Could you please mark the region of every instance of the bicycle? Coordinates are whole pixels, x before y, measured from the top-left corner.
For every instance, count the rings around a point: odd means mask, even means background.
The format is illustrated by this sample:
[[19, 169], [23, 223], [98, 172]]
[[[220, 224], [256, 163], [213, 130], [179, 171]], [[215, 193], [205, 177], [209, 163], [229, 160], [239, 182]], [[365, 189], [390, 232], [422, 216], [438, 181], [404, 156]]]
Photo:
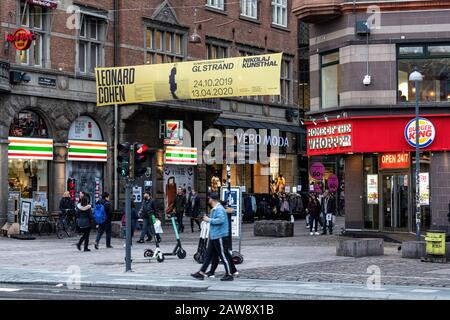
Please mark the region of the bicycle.
[[74, 210], [66, 209], [66, 211], [61, 213], [59, 218], [56, 223], [56, 232], [58, 239], [62, 239], [66, 236], [70, 238], [74, 236], [77, 231], [77, 221]]

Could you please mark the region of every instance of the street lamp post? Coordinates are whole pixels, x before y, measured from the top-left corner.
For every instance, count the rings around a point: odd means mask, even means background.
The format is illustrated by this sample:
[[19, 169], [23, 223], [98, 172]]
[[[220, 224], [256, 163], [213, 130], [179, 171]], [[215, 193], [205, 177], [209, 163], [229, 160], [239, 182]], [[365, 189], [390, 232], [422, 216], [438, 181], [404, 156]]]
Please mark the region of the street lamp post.
[[421, 221], [420, 202], [420, 150], [419, 127], [419, 116], [420, 118], [419, 110], [420, 84], [423, 80], [423, 75], [416, 69], [410, 75], [409, 80], [415, 83], [415, 93], [416, 97], [415, 112], [415, 122], [416, 126], [415, 135], [415, 143], [416, 159], [415, 170], [416, 192], [415, 196], [416, 228], [416, 240], [420, 242], [420, 225]]

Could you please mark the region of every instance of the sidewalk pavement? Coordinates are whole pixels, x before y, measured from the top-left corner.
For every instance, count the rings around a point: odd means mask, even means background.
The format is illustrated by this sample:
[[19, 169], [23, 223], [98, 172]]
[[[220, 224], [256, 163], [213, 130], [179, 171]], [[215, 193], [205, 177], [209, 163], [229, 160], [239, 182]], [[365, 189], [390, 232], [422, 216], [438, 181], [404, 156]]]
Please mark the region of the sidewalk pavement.
[[[9, 283], [37, 283], [54, 285], [67, 282], [70, 275], [67, 268], [79, 269], [82, 285], [125, 286], [150, 290], [230, 290], [252, 290], [256, 292], [270, 291], [289, 294], [293, 297], [316, 293], [328, 297], [332, 297], [389, 298], [390, 292], [402, 292], [401, 298], [422, 294], [428, 295], [430, 299], [446, 297], [450, 298], [446, 287], [450, 287], [450, 265], [425, 263], [416, 260], [402, 259], [396, 245], [385, 242], [385, 255], [380, 257], [352, 258], [335, 256], [335, 248], [338, 235], [326, 236], [310, 236], [302, 220], [295, 223], [295, 237], [287, 238], [254, 237], [252, 224], [243, 224], [242, 253], [245, 259], [243, 264], [237, 266], [241, 276], [229, 284], [217, 280], [198, 281], [190, 278], [190, 274], [197, 271], [200, 266], [192, 259], [198, 244], [198, 232], [191, 233], [187, 225], [184, 233], [181, 234], [183, 247], [187, 252], [187, 259], [181, 260], [176, 257], [167, 257], [163, 263], [149, 262], [143, 259], [144, 249], [155, 247], [153, 243], [136, 244], [137, 236], [133, 241], [133, 273], [125, 273], [123, 239], [113, 239], [113, 249], [106, 249], [104, 237], [100, 244], [100, 250], [95, 250], [92, 246], [95, 234], [91, 234], [91, 252], [79, 252], [75, 246], [76, 238], [58, 240], [55, 236], [41, 237], [28, 241], [5, 238], [0, 238], [0, 251], [2, 255], [0, 262], [0, 282]], [[371, 274], [366, 271], [369, 266], [380, 267], [382, 290], [378, 291], [368, 290], [366, 284], [368, 278]], [[170, 252], [176, 244], [172, 229], [169, 225], [164, 227], [163, 242], [161, 246], [164, 252]], [[338, 217], [336, 232], [343, 223], [343, 218]], [[223, 267], [219, 265], [218, 273], [223, 273]], [[234, 249], [238, 249], [238, 243], [234, 240]], [[337, 288], [341, 288], [342, 292], [336, 292]]]

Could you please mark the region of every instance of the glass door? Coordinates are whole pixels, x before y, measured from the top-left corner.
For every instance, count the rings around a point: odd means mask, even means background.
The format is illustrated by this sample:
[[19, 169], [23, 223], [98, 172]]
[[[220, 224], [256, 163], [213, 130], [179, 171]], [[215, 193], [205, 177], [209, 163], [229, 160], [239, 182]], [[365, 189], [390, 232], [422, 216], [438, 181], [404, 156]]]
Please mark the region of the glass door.
[[386, 174], [382, 175], [382, 181], [381, 186], [382, 190], [381, 194], [382, 196], [381, 214], [383, 221], [383, 229], [386, 231], [408, 231], [409, 222], [409, 174], [396, 173], [394, 174]]

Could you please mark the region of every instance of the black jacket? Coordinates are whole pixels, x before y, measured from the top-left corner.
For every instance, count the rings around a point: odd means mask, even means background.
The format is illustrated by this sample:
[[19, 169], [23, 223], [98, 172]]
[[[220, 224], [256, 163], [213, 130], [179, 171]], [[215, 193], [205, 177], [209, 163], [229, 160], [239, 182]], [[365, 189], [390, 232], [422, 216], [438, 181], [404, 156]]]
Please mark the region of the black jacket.
[[93, 220], [93, 215], [92, 210], [90, 204], [84, 207], [80, 205], [82, 204], [78, 204], [76, 209], [78, 218], [77, 222], [80, 229], [90, 228]]
[[140, 211], [140, 217], [144, 219], [150, 219], [152, 214], [156, 214], [156, 210], [155, 201], [152, 199], [147, 199], [149, 200], [144, 200]]
[[198, 216], [200, 213], [200, 199], [198, 195], [196, 195], [194, 200], [192, 203], [192, 198], [194, 197], [191, 197], [190, 205], [191, 209], [191, 214], [193, 218], [198, 217]]
[[[322, 214], [323, 213], [325, 214], [330, 213], [335, 214], [336, 210], [336, 202], [334, 197], [332, 196], [331, 195], [328, 199], [328, 202], [326, 203], [326, 197], [322, 198], [321, 203]], [[326, 206], [324, 205], [326, 204]]]
[[60, 201], [59, 208], [61, 211], [65, 213], [66, 210], [74, 210], [75, 208], [74, 204], [72, 202], [71, 198], [67, 197], [62, 197]]
[[178, 213], [182, 213], [186, 211], [186, 198], [184, 195], [180, 195], [178, 193], [175, 199], [175, 211]]
[[99, 204], [103, 204], [107, 218], [106, 222], [111, 222], [112, 220], [112, 216], [113, 214], [111, 204], [110, 202], [103, 199], [100, 200], [96, 203]]

